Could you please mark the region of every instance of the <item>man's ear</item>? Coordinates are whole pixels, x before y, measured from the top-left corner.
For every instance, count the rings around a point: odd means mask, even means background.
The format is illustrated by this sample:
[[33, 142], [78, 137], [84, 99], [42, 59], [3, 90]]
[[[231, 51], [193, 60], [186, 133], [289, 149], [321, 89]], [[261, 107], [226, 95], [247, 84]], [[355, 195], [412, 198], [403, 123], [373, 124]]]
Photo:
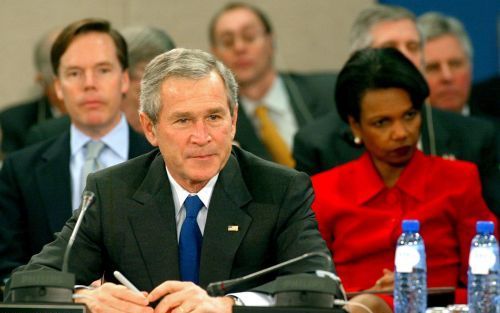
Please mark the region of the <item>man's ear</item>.
[[130, 87], [130, 79], [129, 72], [130, 71], [126, 70], [124, 71], [123, 71], [121, 79], [121, 93], [125, 95]]
[[156, 134], [156, 130], [154, 125], [150, 118], [143, 112], [140, 112], [139, 115], [140, 121], [144, 134], [149, 142], [152, 146], [158, 146], [158, 142]]
[[232, 120], [231, 125], [232, 123], [232, 128], [231, 133], [233, 141], [234, 140], [236, 132], [236, 128], [238, 116], [238, 107], [239, 107], [238, 103], [236, 103], [233, 110]]
[[63, 93], [62, 90], [61, 83], [58, 77], [56, 76], [54, 79], [54, 87], [56, 94], [57, 97], [60, 101], [64, 101]]

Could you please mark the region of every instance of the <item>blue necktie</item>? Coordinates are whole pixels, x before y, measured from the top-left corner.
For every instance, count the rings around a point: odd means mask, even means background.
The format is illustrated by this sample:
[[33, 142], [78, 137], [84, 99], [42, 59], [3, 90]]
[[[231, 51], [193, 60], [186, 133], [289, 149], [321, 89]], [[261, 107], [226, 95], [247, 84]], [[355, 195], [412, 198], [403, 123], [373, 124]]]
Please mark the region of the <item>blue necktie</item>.
[[199, 282], [199, 269], [202, 239], [202, 235], [197, 222], [197, 216], [203, 204], [197, 195], [193, 196], [188, 196], [184, 202], [184, 206], [186, 210], [186, 217], [182, 225], [180, 234], [179, 243], [180, 274], [182, 281], [190, 281], [196, 284]]

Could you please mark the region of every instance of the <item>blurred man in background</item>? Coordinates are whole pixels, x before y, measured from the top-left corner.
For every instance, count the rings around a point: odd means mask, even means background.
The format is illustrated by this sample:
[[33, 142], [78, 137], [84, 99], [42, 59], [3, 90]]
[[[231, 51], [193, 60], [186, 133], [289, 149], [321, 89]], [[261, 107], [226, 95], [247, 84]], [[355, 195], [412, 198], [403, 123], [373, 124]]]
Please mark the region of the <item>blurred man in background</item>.
[[140, 83], [143, 76], [146, 65], [155, 57], [160, 54], [175, 48], [175, 44], [168, 34], [157, 28], [141, 26], [123, 28], [121, 32], [127, 43], [128, 47], [130, 86], [123, 100], [122, 109], [130, 126], [139, 133], [143, 132], [139, 119], [139, 107]]
[[473, 47], [463, 25], [458, 19], [435, 12], [430, 12], [418, 17], [418, 25], [425, 42], [424, 54], [425, 58], [425, 76], [430, 88], [429, 103], [434, 107], [455, 112], [467, 116], [482, 118], [488, 120], [496, 125], [497, 135], [497, 148], [500, 148], [500, 120], [492, 114], [486, 114], [480, 109], [480, 105], [473, 106], [469, 102], [472, 80], [473, 62]]
[[50, 63], [50, 50], [52, 45], [59, 33], [61, 29], [56, 29], [45, 34], [35, 45], [34, 57], [34, 61], [36, 69], [36, 81], [40, 86], [42, 90], [42, 95], [36, 99], [22, 104], [16, 105], [3, 111], [0, 115], [0, 124], [2, 136], [1, 149], [5, 155], [21, 148], [25, 145], [25, 136], [28, 129], [34, 125], [51, 118], [60, 116], [66, 112], [63, 102], [57, 98], [54, 88], [53, 81], [54, 77], [52, 71]]
[[[125, 27], [121, 32], [127, 43], [128, 49], [129, 67], [130, 85], [128, 90], [124, 95], [121, 107], [130, 126], [138, 133], [143, 133], [138, 117], [140, 86], [140, 82], [142, 78], [145, 66], [156, 56], [171, 49], [175, 48], [175, 44], [168, 34], [161, 29], [145, 26]], [[36, 143], [55, 136], [70, 127], [70, 117], [61, 117], [36, 125], [30, 129], [26, 138], [26, 143], [31, 144]]]
[[235, 141], [243, 148], [261, 157], [292, 167], [296, 164], [291, 155], [294, 135], [300, 127], [333, 109], [333, 90], [335, 76], [326, 74], [304, 75], [278, 72], [274, 66], [275, 38], [269, 18], [259, 9], [248, 4], [238, 3], [231, 3], [222, 8], [213, 18], [210, 24], [209, 35], [212, 52], [234, 72], [240, 87], [239, 98], [239, 118]]

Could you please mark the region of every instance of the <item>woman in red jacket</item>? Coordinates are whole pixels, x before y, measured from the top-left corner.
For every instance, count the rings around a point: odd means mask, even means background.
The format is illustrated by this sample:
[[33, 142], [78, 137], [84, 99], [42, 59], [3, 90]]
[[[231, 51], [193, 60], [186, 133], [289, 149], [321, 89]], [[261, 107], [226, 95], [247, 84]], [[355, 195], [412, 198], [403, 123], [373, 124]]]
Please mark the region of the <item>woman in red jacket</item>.
[[[335, 94], [338, 112], [344, 121], [348, 122], [355, 137], [355, 142], [364, 145], [366, 152], [358, 159], [312, 177], [316, 197], [313, 208], [316, 213], [321, 233], [331, 250], [337, 271], [347, 291], [376, 290], [391, 290], [393, 286], [393, 272], [396, 241], [401, 232], [402, 219], [416, 219], [420, 221], [421, 233], [426, 246], [429, 287], [453, 286], [461, 288], [466, 286], [469, 245], [475, 233], [475, 223], [479, 220], [495, 220], [482, 198], [480, 181], [475, 165], [469, 162], [446, 160], [439, 157], [424, 155], [418, 148], [421, 125], [421, 107], [429, 93], [426, 82], [415, 66], [394, 48], [363, 50], [353, 55], [339, 74]], [[456, 299], [460, 302], [466, 300], [465, 293], [460, 293]]]

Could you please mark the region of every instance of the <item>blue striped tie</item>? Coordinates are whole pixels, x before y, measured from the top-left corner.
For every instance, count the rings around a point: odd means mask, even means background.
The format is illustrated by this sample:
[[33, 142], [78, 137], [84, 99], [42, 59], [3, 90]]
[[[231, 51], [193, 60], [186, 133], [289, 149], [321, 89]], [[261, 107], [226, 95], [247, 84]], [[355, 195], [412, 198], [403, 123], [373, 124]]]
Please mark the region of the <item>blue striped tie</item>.
[[197, 216], [203, 205], [203, 204], [197, 195], [193, 196], [188, 196], [184, 202], [184, 206], [186, 210], [186, 217], [182, 225], [180, 234], [179, 243], [180, 274], [182, 281], [190, 281], [196, 284], [199, 282], [199, 269], [202, 239], [202, 235], [197, 222]]

